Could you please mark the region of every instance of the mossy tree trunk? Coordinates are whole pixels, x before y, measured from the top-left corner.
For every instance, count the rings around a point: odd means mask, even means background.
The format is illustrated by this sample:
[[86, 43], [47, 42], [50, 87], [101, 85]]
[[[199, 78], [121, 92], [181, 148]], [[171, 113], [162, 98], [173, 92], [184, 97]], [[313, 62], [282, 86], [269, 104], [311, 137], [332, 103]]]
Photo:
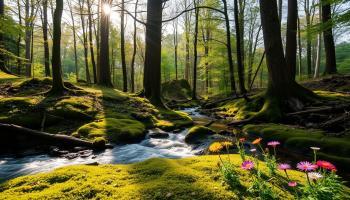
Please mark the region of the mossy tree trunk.
[[52, 73], [53, 83], [52, 87], [51, 92], [57, 94], [62, 93], [65, 89], [62, 77], [61, 56], [61, 23], [63, 8], [63, 0], [56, 0], [56, 7], [54, 12], [53, 23], [53, 36], [52, 57]]
[[323, 32], [324, 36], [324, 41], [326, 57], [326, 63], [325, 74], [333, 74], [337, 73], [336, 63], [335, 50], [334, 40], [332, 31], [331, 16], [331, 5], [329, 1], [323, 0], [321, 1], [322, 7], [322, 22], [326, 27]]
[[[100, 55], [104, 55], [99, 57], [100, 61], [99, 60], [100, 67], [99, 65], [100, 70], [99, 71], [98, 84], [104, 86], [108, 87], [112, 87], [110, 67], [109, 58], [109, 17], [110, 19], [109, 13], [105, 13], [102, 8], [102, 12], [100, 22]], [[106, 4], [111, 5], [111, 0], [102, 0], [102, 5]]]
[[265, 103], [258, 115], [267, 116], [271, 117], [270, 113], [276, 115], [272, 117], [279, 118], [282, 114], [282, 110], [286, 105], [293, 109], [300, 109], [303, 103], [315, 96], [313, 92], [306, 89], [296, 83], [292, 74], [287, 69], [287, 64], [283, 52], [280, 24], [277, 9], [277, 4], [276, 0], [260, 0], [260, 8], [264, 42], [266, 54], [266, 59], [269, 78], [267, 91], [265, 97]]
[[147, 5], [147, 13], [146, 36], [145, 63], [144, 70], [144, 90], [146, 98], [149, 99], [152, 104], [159, 106], [164, 106], [161, 99], [161, 45], [162, 23], [162, 0], [148, 0]]

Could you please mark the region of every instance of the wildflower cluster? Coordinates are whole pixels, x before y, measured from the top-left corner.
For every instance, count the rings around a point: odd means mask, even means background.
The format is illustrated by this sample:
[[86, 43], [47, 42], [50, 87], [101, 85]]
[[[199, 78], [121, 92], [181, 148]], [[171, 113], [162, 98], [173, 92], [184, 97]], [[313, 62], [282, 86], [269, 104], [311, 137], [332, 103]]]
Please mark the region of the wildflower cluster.
[[[290, 163], [278, 163], [277, 154], [278, 146], [282, 144], [278, 141], [270, 141], [266, 143], [267, 147], [265, 150], [262, 145], [262, 138], [258, 138], [251, 142], [255, 147], [249, 150], [252, 156], [247, 156], [244, 149], [245, 138], [240, 138], [236, 140], [236, 145], [242, 161], [241, 168], [251, 174], [252, 180], [251, 185], [247, 191], [261, 199], [276, 199], [276, 194], [273, 190], [274, 180], [280, 180], [275, 183], [285, 183], [286, 187], [290, 187], [290, 191], [294, 191], [294, 195], [296, 199], [342, 199], [343, 192], [344, 188], [343, 183], [336, 174], [337, 169], [335, 165], [327, 161], [321, 160], [317, 160], [317, 152], [321, 149], [318, 147], [310, 147], [313, 152], [314, 162], [302, 161], [296, 164], [296, 169], [304, 173], [306, 184], [302, 182], [301, 183], [294, 179], [288, 172], [294, 169]], [[238, 174], [231, 162], [224, 162], [219, 155], [221, 163], [220, 168], [225, 181], [232, 188], [241, 184], [240, 182]], [[231, 142], [214, 142], [209, 149], [212, 152], [219, 152], [227, 146], [230, 147], [234, 144]], [[270, 177], [262, 176], [262, 172], [259, 168], [259, 152], [263, 157], [269, 172]], [[282, 176], [278, 174], [278, 170], [284, 173]]]

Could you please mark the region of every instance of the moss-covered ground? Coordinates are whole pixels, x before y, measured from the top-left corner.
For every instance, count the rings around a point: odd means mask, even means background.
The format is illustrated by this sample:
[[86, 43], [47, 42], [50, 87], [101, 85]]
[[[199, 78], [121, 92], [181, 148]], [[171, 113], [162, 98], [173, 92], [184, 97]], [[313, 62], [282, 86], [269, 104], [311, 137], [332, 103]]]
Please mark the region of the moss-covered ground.
[[172, 130], [191, 125], [193, 123], [191, 118], [185, 113], [176, 111], [160, 109], [156, 108], [146, 99], [134, 96], [112, 88], [107, 88], [95, 86], [76, 86], [70, 83], [65, 84], [71, 90], [63, 96], [47, 96], [46, 92], [50, 89], [51, 79], [45, 78], [26, 79], [4, 74], [0, 74], [0, 85], [1, 89], [0, 100], [0, 123], [7, 123], [19, 125], [34, 129], [42, 129], [48, 132], [65, 134], [92, 140], [97, 137], [104, 137], [108, 142], [125, 143], [134, 142], [142, 140], [145, 136], [145, 130], [149, 128], [158, 127], [167, 130]]
[[[11, 180], [0, 185], [0, 199], [111, 199], [209, 199], [256, 199], [246, 191], [251, 186], [252, 178], [250, 173], [240, 168], [241, 161], [238, 155], [230, 155], [230, 159], [239, 174], [242, 187], [230, 189], [223, 181], [217, 167], [218, 161], [218, 156], [205, 156], [175, 160], [167, 159], [152, 159], [139, 163], [124, 165], [111, 165], [89, 166], [84, 165], [67, 167], [58, 169], [52, 172], [21, 177]], [[294, 192], [287, 189], [286, 182], [276, 180], [268, 182], [273, 186], [273, 190], [279, 199], [292, 199], [291, 194]], [[296, 171], [289, 171], [290, 178], [301, 183], [305, 180], [304, 174]], [[266, 170], [265, 164], [261, 163], [260, 168]], [[228, 160], [227, 155], [221, 157]], [[283, 172], [279, 174], [283, 177]]]

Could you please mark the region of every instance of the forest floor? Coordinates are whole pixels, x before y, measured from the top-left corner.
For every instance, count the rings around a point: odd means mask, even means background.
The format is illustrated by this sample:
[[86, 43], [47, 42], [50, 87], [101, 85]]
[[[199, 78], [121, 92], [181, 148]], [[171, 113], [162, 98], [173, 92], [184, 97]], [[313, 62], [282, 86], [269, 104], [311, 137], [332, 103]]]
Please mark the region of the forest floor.
[[[138, 142], [145, 138], [147, 129], [154, 128], [176, 132], [186, 127], [192, 126], [194, 122], [187, 113], [156, 108], [145, 99], [113, 89], [66, 83], [70, 91], [59, 97], [46, 96], [46, 92], [50, 89], [51, 79], [24, 79], [0, 73], [0, 123], [13, 124], [50, 133], [68, 135], [90, 141], [103, 140], [107, 143], [126, 144]], [[251, 181], [251, 173], [240, 169], [240, 157], [236, 154], [229, 157], [239, 174], [242, 187], [232, 188], [225, 184], [218, 168], [218, 155], [212, 155], [181, 159], [152, 159], [139, 163], [124, 165], [82, 165], [62, 168], [46, 173], [15, 178], [0, 185], [0, 199], [128, 199], [256, 199], [247, 190]], [[231, 133], [239, 133], [239, 137], [246, 137], [248, 140], [263, 137], [264, 141], [279, 140], [282, 144], [281, 153], [300, 159], [311, 159], [310, 145], [321, 147], [320, 158], [332, 161], [343, 171], [350, 165], [350, 141], [348, 120], [340, 119], [341, 122], [336, 122], [338, 129], [330, 128], [324, 123], [341, 116], [348, 111], [348, 107], [337, 108], [335, 113], [333, 107], [350, 103], [349, 78], [340, 77], [335, 82], [333, 77], [331, 81], [335, 88], [328, 88], [329, 84], [324, 83], [326, 78], [303, 84], [315, 90], [322, 98], [318, 105], [309, 105], [304, 110], [323, 108], [329, 108], [324, 111], [316, 113], [316, 117], [310, 115], [315, 113], [298, 114], [280, 122], [250, 124], [238, 127], [228, 125], [232, 121], [238, 119], [250, 112], [252, 107], [256, 106], [256, 102], [247, 103], [242, 99], [221, 101], [210, 108], [202, 109], [202, 112], [216, 119], [215, 121], [195, 119], [197, 125], [189, 130], [195, 140], [206, 135], [216, 133], [230, 139], [238, 136]], [[294, 191], [286, 187], [286, 181], [281, 172], [279, 180], [267, 181], [279, 199], [291, 199]], [[203, 102], [194, 102], [187, 100], [190, 94], [187, 85], [178, 84], [182, 92], [179, 96], [180, 102], [168, 101], [167, 103], [179, 108], [198, 106]], [[292, 170], [289, 175], [301, 184], [305, 184], [305, 174]], [[11, 143], [13, 138], [2, 138], [1, 142], [5, 144]], [[23, 145], [14, 142], [12, 150], [19, 148]], [[266, 165], [262, 163], [262, 172], [267, 174]], [[174, 94], [168, 93], [167, 96], [171, 99]], [[3, 153], [7, 153], [4, 148], [0, 149]], [[227, 154], [223, 158], [228, 159]], [[169, 91], [173, 90], [171, 85]]]

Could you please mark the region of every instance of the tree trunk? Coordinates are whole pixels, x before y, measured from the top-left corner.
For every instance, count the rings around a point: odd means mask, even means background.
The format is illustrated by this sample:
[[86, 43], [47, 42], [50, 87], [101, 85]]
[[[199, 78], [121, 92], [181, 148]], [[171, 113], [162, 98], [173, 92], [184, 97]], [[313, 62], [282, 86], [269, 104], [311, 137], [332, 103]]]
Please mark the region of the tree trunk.
[[[18, 35], [17, 46], [17, 55], [19, 59], [17, 59], [17, 71], [18, 75], [21, 75], [21, 70], [22, 60], [20, 59], [21, 55], [21, 48], [22, 34], [20, 31]], [[20, 3], [20, 0], [17, 0], [18, 15], [19, 21], [19, 26], [22, 27], [22, 15]], [[0, 1], [4, 1], [2, 0], [0, 0]]]
[[286, 49], [286, 58], [287, 68], [289, 72], [292, 79], [295, 80], [296, 72], [296, 55], [297, 41], [296, 37], [297, 33], [297, 28], [298, 10], [297, 1], [295, 0], [288, 0], [288, 15], [287, 22]]
[[[186, 39], [185, 50], [186, 54], [185, 59], [185, 79], [190, 82], [190, 34], [189, 36], [190, 32], [190, 15], [187, 11], [185, 14], [185, 41]], [[187, 8], [187, 0], [185, 0], [185, 8]]]
[[125, 25], [124, 20], [125, 16], [124, 15], [124, 11], [125, 7], [124, 0], [122, 0], [121, 3], [121, 60], [122, 64], [123, 82], [123, 91], [126, 92], [127, 92], [128, 88], [127, 90], [128, 83], [127, 85], [127, 73], [126, 64], [125, 47]]
[[241, 34], [239, 22], [238, 11], [238, 4], [237, 0], [234, 0], [234, 13], [235, 19], [236, 37], [236, 41], [237, 57], [238, 71], [239, 85], [241, 94], [246, 95], [247, 91], [245, 87], [244, 74], [244, 67], [242, 59], [242, 53], [244, 53], [240, 50], [242, 50], [241, 44], [242, 44], [241, 40], [244, 38], [241, 38]]
[[[110, 67], [109, 60], [109, 28], [110, 24], [109, 20], [110, 16], [104, 12], [102, 10], [102, 13], [100, 21], [100, 35], [101, 39], [100, 48], [100, 55], [104, 55], [100, 57], [100, 71], [98, 79], [98, 84], [104, 86], [108, 87], [112, 87]], [[106, 4], [111, 5], [111, 1], [109, 0], [102, 0], [102, 5]]]
[[231, 35], [230, 27], [230, 23], [228, 13], [227, 2], [226, 0], [222, 0], [224, 7], [224, 9], [226, 32], [227, 53], [229, 66], [229, 70], [230, 74], [229, 73], [230, 78], [231, 94], [233, 95], [237, 95], [236, 87], [235, 82], [234, 71], [234, 67], [232, 55]]
[[25, 58], [27, 59], [26, 64], [26, 75], [27, 77], [31, 77], [31, 62], [30, 64], [31, 56], [31, 39], [32, 27], [30, 27], [31, 22], [30, 9], [30, 5], [29, 0], [26, 0], [25, 5]]
[[84, 55], [85, 65], [86, 77], [86, 81], [89, 85], [91, 82], [90, 74], [89, 70], [88, 55], [88, 51], [87, 36], [85, 26], [85, 21], [83, 11], [84, 6], [85, 2], [84, 0], [79, 0], [80, 10], [81, 19], [82, 33], [84, 49]]
[[65, 89], [62, 77], [61, 56], [61, 21], [63, 9], [63, 0], [56, 0], [56, 8], [54, 12], [53, 25], [53, 36], [52, 57], [52, 77], [53, 81], [52, 86], [51, 93], [59, 94], [63, 93]]
[[298, 54], [299, 60], [298, 58], [299, 63], [298, 70], [298, 74], [299, 78], [301, 78], [302, 70], [302, 53], [301, 38], [300, 20], [298, 16], [297, 20], [298, 30]]
[[[6, 68], [5, 63], [5, 56], [0, 51], [0, 70], [6, 73], [12, 73]], [[4, 0], [0, 0], [0, 20], [3, 20], [4, 14], [4, 6], [5, 8]], [[3, 48], [5, 48], [4, 43], [4, 39], [2, 31], [0, 31], [0, 49]]]
[[282, 44], [280, 24], [277, 12], [277, 5], [276, 0], [261, 0], [260, 5], [261, 19], [264, 36], [264, 42], [266, 54], [266, 59], [269, 77], [267, 91], [265, 99], [270, 98], [269, 100], [265, 100], [265, 104], [260, 112], [261, 115], [266, 114], [271, 114], [271, 109], [275, 110], [274, 116], [269, 115], [269, 117], [279, 118], [282, 114], [282, 108], [286, 110], [286, 103], [289, 109], [300, 109], [299, 103], [310, 99], [314, 94], [310, 91], [297, 84], [287, 69], [287, 64], [283, 52], [283, 46]]
[[92, 22], [93, 24], [92, 19], [91, 5], [92, 7], [90, 0], [87, 0], [88, 12], [88, 18], [89, 36], [89, 40], [90, 54], [92, 66], [93, 72], [94, 83], [97, 83], [96, 65], [94, 52], [93, 43], [93, 39]]
[[48, 18], [47, 14], [48, 0], [43, 0], [43, 13], [42, 24], [44, 44], [44, 56], [45, 72], [45, 76], [47, 76], [47, 77], [51, 75], [50, 68], [50, 61], [49, 57], [50, 57], [49, 51], [48, 34]]
[[[138, 21], [134, 20], [134, 25], [133, 42], [133, 53], [131, 63], [131, 92], [134, 93], [135, 91], [135, 60], [137, 49], [137, 22]], [[136, 0], [135, 7], [134, 15], [136, 19], [137, 17], [137, 12], [138, 4], [139, 0]]]
[[[199, 14], [199, 10], [197, 7], [195, 10], [195, 24], [194, 41], [194, 56], [193, 73], [193, 83], [192, 96], [192, 100], [196, 100], [197, 98], [197, 63], [197, 52], [198, 34], [198, 30]], [[194, 4], [196, 8], [197, 6], [197, 0], [194, 0]]]
[[149, 99], [152, 104], [159, 106], [164, 106], [161, 99], [161, 46], [162, 24], [162, 0], [147, 0], [147, 13], [146, 36], [146, 50], [145, 55], [144, 78], [144, 84], [145, 96]]
[[324, 74], [333, 74], [337, 73], [336, 63], [335, 52], [335, 48], [333, 35], [332, 30], [332, 24], [328, 24], [326, 23], [331, 23], [332, 18], [331, 17], [331, 5], [328, 1], [322, 0], [322, 22], [323, 24], [327, 24], [326, 28], [323, 30], [324, 38], [324, 42], [326, 58], [326, 65]]
[[72, 22], [73, 38], [74, 54], [75, 71], [76, 75], [76, 82], [79, 82], [79, 74], [78, 63], [77, 52], [76, 35], [76, 30], [74, 17], [73, 13], [73, 9], [71, 4], [69, 0], [68, 3], [68, 4], [70, 11], [71, 18]]
[[[314, 78], [318, 78], [319, 76], [320, 67], [321, 61], [321, 57], [322, 41], [322, 32], [320, 32], [318, 33], [317, 42], [317, 48], [316, 59], [316, 63], [314, 75]], [[322, 14], [322, 9], [321, 0], [319, 2], [319, 21], [321, 24]]]
[[310, 31], [311, 27], [310, 11], [309, 0], [305, 0], [305, 10], [306, 26], [306, 30], [307, 48], [307, 73], [308, 77], [311, 77], [312, 71], [311, 73], [312, 69], [311, 50], [311, 29]]
[[174, 37], [174, 57], [175, 73], [175, 79], [178, 80], [178, 30], [177, 25], [178, 27], [177, 20], [176, 18], [173, 23], [173, 25], [174, 33], [173, 31]]
[[[100, 70], [100, 38], [100, 21], [101, 5], [101, 0], [98, 0], [97, 11], [98, 9], [97, 18], [97, 23], [94, 23], [94, 28], [96, 43], [96, 48], [97, 54], [96, 52], [97, 62], [97, 67], [96, 71], [97, 77], [97, 83], [98, 81]], [[97, 25], [97, 29], [96, 27]]]

